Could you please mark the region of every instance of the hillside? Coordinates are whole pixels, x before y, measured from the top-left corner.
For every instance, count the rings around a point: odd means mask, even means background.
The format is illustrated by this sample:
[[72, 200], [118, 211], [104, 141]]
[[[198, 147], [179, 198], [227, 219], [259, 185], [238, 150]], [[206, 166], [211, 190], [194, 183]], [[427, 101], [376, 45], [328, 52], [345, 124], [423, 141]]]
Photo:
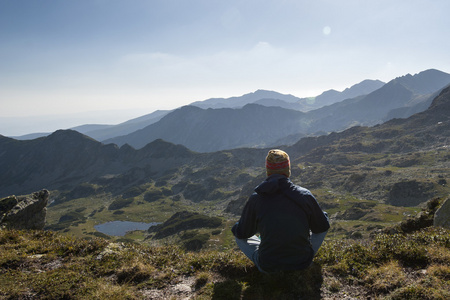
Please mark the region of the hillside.
[[[233, 109], [227, 108], [206, 110], [191, 106], [183, 107], [164, 117], [161, 121], [128, 135], [103, 141], [107, 143], [113, 143], [120, 146], [126, 143], [137, 149], [141, 148], [149, 141], [160, 138], [173, 143], [181, 144], [194, 151], [203, 152], [212, 152], [220, 150], [247, 147], [264, 146], [277, 140], [281, 134], [287, 135], [296, 133], [307, 127], [303, 112], [274, 107], [267, 107], [253, 104], [249, 104], [240, 109]], [[276, 120], [276, 126], [272, 125]]]
[[311, 127], [327, 132], [333, 131], [337, 128], [342, 129], [357, 125], [371, 126], [382, 123], [396, 116], [408, 117], [415, 113], [419, 112], [430, 104], [433, 99], [437, 96], [441, 89], [450, 84], [450, 75], [436, 70], [428, 70], [413, 76], [409, 74], [392, 80], [375, 91], [365, 96], [345, 100], [341, 102], [312, 111], [310, 115], [313, 121]]
[[98, 128], [90, 126], [81, 126], [72, 128], [70, 129], [75, 130], [99, 141], [105, 140], [114, 137], [128, 134], [134, 132], [147, 126], [157, 122], [164, 116], [171, 112], [167, 110], [158, 110], [154, 112], [116, 125], [110, 125], [105, 128]]
[[[448, 194], [448, 184], [446, 178], [450, 178], [450, 168], [448, 150], [450, 142], [450, 86], [435, 98], [428, 110], [405, 119], [396, 119], [374, 127], [354, 127], [339, 133], [332, 133], [324, 136], [303, 138], [295, 144], [284, 149], [290, 154], [291, 159], [298, 168], [293, 168], [293, 178], [303, 185], [316, 190], [326, 191], [320, 196], [332, 200], [328, 205], [335, 208], [337, 195], [350, 194], [361, 200], [354, 202], [354, 206], [363, 199], [375, 202], [364, 204], [369, 207], [378, 201], [399, 206], [414, 206], [424, 202], [438, 190]], [[261, 178], [248, 184], [237, 201], [230, 203], [229, 210], [239, 214], [248, 194]], [[364, 214], [358, 218], [367, 218], [380, 219], [379, 211], [372, 209], [366, 209]], [[340, 211], [332, 209], [332, 213]]]
[[[72, 188], [78, 184], [91, 181], [108, 175], [118, 181], [121, 176], [130, 176], [126, 174], [139, 165], [149, 173], [153, 164], [164, 164], [163, 172], [180, 163], [189, 163], [191, 152], [184, 147], [171, 144], [158, 140], [138, 151], [126, 146], [119, 148], [113, 144], [105, 145], [75, 131], [69, 130], [59, 130], [47, 137], [26, 141], [20, 141], [0, 136], [0, 146], [3, 150], [0, 156], [0, 168], [5, 171], [0, 174], [0, 196], [17, 193], [29, 193], [45, 185], [50, 189], [58, 189], [63, 190]], [[158, 175], [159, 171], [155, 170], [153, 175]]]
[[435, 228], [428, 225], [405, 234], [378, 233], [366, 240], [326, 240], [314, 260], [314, 264], [305, 270], [267, 275], [260, 273], [252, 263], [236, 248], [221, 251], [213, 250], [190, 252], [175, 246], [150, 247], [129, 243], [112, 243], [102, 238], [94, 238], [89, 240], [60, 235], [50, 231], [30, 231], [0, 230], [0, 275], [0, 297], [7, 299], [228, 299], [373, 299], [447, 299], [450, 295], [450, 231], [442, 228]]

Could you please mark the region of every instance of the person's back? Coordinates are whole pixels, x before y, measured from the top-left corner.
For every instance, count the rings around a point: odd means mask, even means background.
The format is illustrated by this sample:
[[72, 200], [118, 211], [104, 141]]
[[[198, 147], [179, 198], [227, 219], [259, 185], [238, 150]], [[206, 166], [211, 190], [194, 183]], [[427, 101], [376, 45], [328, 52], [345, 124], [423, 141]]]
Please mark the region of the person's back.
[[[314, 233], [326, 233], [329, 227], [328, 219], [319, 206], [316, 200], [309, 191], [293, 184], [285, 174], [272, 174], [268, 173], [269, 177], [255, 189], [255, 193], [251, 195], [245, 207], [240, 220], [232, 229], [240, 248], [258, 267], [262, 271], [269, 272], [283, 270], [296, 270], [306, 268], [311, 264], [314, 252], [310, 239], [310, 229]], [[261, 241], [253, 237], [258, 231], [261, 236]], [[282, 164], [278, 166], [286, 166]]]

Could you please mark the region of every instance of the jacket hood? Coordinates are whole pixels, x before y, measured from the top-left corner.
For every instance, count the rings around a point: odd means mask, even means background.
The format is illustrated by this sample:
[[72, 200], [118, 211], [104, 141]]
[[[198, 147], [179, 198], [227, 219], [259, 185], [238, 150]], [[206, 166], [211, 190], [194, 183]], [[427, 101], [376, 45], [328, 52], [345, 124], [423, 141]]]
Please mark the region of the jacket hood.
[[277, 191], [288, 189], [292, 184], [289, 178], [283, 175], [278, 174], [274, 174], [268, 177], [267, 177], [265, 181], [264, 181], [255, 188], [255, 192], [261, 195], [268, 194], [273, 194], [279, 192]]

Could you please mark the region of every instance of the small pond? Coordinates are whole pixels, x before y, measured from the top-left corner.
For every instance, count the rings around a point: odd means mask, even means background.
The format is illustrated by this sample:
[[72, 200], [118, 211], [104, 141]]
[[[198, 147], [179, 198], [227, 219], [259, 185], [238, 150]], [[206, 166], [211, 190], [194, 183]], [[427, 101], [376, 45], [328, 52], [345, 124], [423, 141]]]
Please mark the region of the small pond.
[[141, 230], [148, 230], [152, 226], [160, 224], [156, 222], [148, 223], [141, 222], [121, 221], [113, 221], [93, 226], [99, 232], [112, 236], [124, 236], [128, 231]]

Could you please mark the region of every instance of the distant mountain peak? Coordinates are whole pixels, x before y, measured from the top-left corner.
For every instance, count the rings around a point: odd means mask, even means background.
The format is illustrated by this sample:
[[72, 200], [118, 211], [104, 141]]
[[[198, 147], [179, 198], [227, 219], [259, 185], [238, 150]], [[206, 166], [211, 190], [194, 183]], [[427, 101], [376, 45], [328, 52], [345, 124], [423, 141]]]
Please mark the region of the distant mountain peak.
[[316, 100], [316, 105], [323, 106], [328, 105], [348, 99], [354, 98], [360, 96], [369, 94], [374, 91], [382, 87], [385, 83], [379, 80], [372, 80], [366, 79], [348, 88], [341, 92], [339, 92], [333, 89], [324, 92], [320, 95], [316, 97], [315, 102]]
[[137, 151], [139, 151], [149, 155], [153, 157], [164, 158], [184, 157], [188, 157], [194, 153], [183, 145], [171, 143], [159, 138], [151, 142], [141, 149]]
[[413, 75], [409, 74], [395, 78], [390, 82], [388, 83], [393, 84], [395, 83], [403, 85], [403, 86], [416, 94], [429, 94], [435, 92], [450, 83], [450, 74], [434, 69], [429, 69]]
[[254, 92], [247, 93], [241, 96], [237, 96], [228, 98], [212, 98], [202, 101], [197, 101], [190, 104], [190, 105], [202, 108], [238, 108], [242, 107], [247, 104], [256, 102], [262, 99], [277, 99], [282, 100], [288, 103], [293, 103], [297, 102], [302, 99], [289, 94], [282, 94], [274, 91], [259, 89]]
[[75, 138], [80, 139], [88, 139], [93, 140], [93, 139], [75, 130], [69, 129], [61, 129], [52, 133], [45, 138], [50, 139], [71, 139]]

